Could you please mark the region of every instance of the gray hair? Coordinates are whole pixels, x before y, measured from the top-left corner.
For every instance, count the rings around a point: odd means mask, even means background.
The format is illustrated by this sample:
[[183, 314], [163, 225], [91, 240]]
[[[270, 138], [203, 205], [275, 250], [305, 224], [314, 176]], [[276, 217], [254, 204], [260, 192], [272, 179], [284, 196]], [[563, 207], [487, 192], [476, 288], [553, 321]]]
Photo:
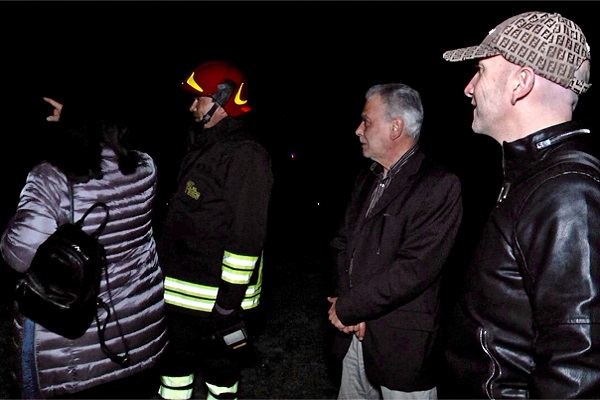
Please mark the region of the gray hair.
[[419, 92], [405, 84], [399, 83], [390, 83], [386, 84], [376, 84], [367, 90], [365, 97], [368, 100], [372, 95], [379, 94], [386, 109], [385, 114], [389, 120], [399, 117], [403, 119], [407, 133], [416, 140], [418, 140], [423, 122], [423, 106]]

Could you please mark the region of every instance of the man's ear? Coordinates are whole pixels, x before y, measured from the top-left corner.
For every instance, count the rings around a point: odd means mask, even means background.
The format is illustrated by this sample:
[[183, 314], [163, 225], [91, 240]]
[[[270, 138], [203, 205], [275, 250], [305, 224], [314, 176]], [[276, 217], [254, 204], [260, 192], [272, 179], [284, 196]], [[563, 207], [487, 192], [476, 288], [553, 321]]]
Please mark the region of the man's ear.
[[530, 93], [534, 86], [536, 77], [535, 73], [532, 68], [528, 67], [521, 67], [516, 73], [514, 84], [511, 95], [511, 104], [514, 105], [519, 100], [525, 97]]
[[403, 119], [398, 117], [399, 118], [394, 118], [391, 123], [391, 138], [394, 140], [401, 136], [404, 127], [404, 123]]

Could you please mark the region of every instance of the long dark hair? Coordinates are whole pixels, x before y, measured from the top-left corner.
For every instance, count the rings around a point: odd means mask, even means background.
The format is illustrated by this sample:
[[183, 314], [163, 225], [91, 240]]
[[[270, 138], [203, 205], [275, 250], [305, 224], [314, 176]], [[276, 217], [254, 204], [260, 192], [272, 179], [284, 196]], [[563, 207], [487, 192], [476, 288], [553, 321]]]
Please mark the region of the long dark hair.
[[140, 154], [127, 148], [131, 137], [130, 127], [123, 112], [113, 107], [100, 107], [96, 106], [83, 108], [76, 104], [65, 103], [61, 113], [60, 122], [49, 122], [48, 134], [45, 141], [45, 159], [65, 173], [71, 179], [78, 182], [86, 182], [92, 179], [101, 179], [103, 175], [101, 159], [102, 146], [103, 144], [113, 149], [117, 155], [119, 168], [123, 174], [131, 174], [136, 170], [140, 162]]

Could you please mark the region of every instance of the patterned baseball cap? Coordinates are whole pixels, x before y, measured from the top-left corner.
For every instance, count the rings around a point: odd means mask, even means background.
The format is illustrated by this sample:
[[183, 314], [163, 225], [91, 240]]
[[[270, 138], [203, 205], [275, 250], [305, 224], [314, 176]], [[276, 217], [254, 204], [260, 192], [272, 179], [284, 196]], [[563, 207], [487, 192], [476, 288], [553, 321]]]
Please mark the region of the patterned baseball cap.
[[590, 47], [580, 27], [573, 22], [557, 13], [551, 13], [535, 11], [518, 14], [506, 20], [491, 30], [480, 45], [447, 51], [443, 55], [444, 59], [451, 62], [488, 57], [500, 54], [510, 62], [518, 65], [531, 67], [537, 74], [579, 94], [585, 93], [592, 84], [574, 78], [575, 72], [586, 59], [591, 60]]

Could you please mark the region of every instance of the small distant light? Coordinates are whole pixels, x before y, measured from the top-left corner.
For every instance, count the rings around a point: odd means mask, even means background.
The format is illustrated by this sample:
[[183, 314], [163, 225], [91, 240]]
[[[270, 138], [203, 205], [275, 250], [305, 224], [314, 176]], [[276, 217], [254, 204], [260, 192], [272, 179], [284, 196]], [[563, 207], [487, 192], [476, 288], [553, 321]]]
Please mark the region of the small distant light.
[[291, 154], [290, 152], [290, 158], [292, 158], [292, 159], [296, 158], [296, 154], [292, 152]]

